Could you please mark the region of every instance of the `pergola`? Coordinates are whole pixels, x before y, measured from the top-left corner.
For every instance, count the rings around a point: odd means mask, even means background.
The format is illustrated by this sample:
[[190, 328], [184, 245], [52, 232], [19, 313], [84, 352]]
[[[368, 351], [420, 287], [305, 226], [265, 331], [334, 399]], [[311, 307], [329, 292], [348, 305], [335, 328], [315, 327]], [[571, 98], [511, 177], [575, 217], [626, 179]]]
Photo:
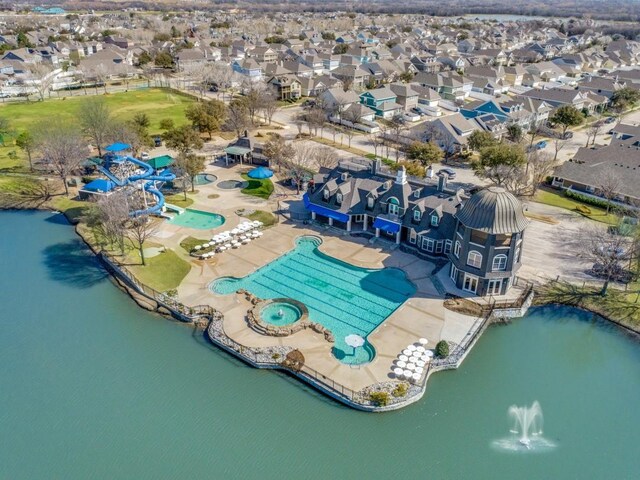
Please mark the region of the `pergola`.
[[[233, 162], [238, 162], [238, 161], [242, 164], [250, 159], [251, 149], [249, 148], [237, 146], [229, 146], [224, 149], [225, 153], [225, 160], [227, 167], [229, 162], [230, 156]], [[249, 154], [249, 158], [247, 157]]]

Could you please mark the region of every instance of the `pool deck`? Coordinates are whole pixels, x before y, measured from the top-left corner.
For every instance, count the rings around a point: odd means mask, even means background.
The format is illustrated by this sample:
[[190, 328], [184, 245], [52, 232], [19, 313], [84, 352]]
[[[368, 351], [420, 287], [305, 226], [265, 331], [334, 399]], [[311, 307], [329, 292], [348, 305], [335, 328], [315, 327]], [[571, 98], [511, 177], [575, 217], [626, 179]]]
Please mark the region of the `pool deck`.
[[[266, 230], [263, 237], [237, 249], [225, 252], [208, 261], [193, 261], [194, 266], [178, 289], [180, 299], [188, 305], [209, 304], [224, 313], [224, 329], [227, 335], [237, 342], [248, 347], [264, 347], [278, 345], [288, 345], [299, 349], [305, 357], [305, 364], [342, 385], [357, 391], [369, 385], [392, 380], [391, 365], [402, 350], [422, 337], [429, 338], [431, 348], [442, 338], [459, 343], [473, 325], [475, 318], [445, 310], [442, 299], [429, 278], [434, 265], [409, 254], [390, 249], [387, 243], [370, 245], [366, 239], [339, 235], [330, 230], [303, 227], [296, 224], [281, 224]], [[376, 349], [376, 356], [371, 363], [361, 366], [349, 366], [338, 361], [331, 353], [332, 344], [324, 340], [323, 336], [307, 329], [287, 337], [270, 337], [258, 333], [248, 327], [245, 316], [251, 304], [239, 295], [218, 295], [211, 292], [207, 285], [216, 278], [227, 276], [242, 277], [269, 263], [295, 247], [295, 239], [303, 235], [321, 236], [323, 242], [319, 248], [322, 252], [357, 266], [367, 268], [395, 267], [402, 269], [417, 288], [417, 292], [367, 337]]]

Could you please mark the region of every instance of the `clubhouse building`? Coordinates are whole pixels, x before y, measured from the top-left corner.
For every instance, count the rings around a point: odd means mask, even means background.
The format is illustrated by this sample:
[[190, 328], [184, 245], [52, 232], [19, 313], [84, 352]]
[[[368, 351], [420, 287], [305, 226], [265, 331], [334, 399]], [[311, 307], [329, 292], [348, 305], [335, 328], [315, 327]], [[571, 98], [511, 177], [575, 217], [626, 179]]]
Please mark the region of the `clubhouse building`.
[[331, 172], [314, 176], [303, 198], [305, 206], [314, 221], [352, 232], [364, 232], [390, 240], [411, 250], [429, 257], [447, 259], [450, 276], [458, 288], [478, 296], [505, 294], [510, 287], [521, 264], [523, 237], [528, 223], [519, 200], [510, 193], [499, 187], [489, 187], [468, 197], [462, 189], [453, 190], [448, 187], [446, 175], [439, 175], [437, 183], [409, 181], [403, 166], [398, 170], [395, 180], [376, 173], [381, 165], [377, 162], [370, 168], [344, 161]]

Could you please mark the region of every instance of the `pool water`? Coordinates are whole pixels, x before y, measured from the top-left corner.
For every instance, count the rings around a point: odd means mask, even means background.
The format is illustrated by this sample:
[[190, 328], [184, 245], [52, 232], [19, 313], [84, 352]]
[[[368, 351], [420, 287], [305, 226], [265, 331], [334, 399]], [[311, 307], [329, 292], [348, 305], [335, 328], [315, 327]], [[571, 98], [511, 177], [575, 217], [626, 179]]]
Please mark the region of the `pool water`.
[[277, 326], [282, 326], [289, 325], [300, 319], [302, 313], [298, 307], [289, 303], [283, 302], [274, 302], [264, 307], [260, 312], [260, 317], [265, 322]]
[[197, 185], [203, 185], [210, 184], [216, 181], [217, 179], [218, 178], [214, 175], [210, 174], [199, 174], [195, 176], [194, 180], [194, 184]]
[[198, 210], [186, 209], [184, 213], [177, 215], [177, 214], [170, 220], [168, 222], [174, 225], [196, 229], [204, 230], [217, 228], [225, 223], [225, 217], [218, 214]]
[[324, 254], [318, 250], [321, 240], [315, 237], [305, 236], [297, 240], [296, 248], [246, 277], [238, 279], [226, 277], [215, 280], [210, 287], [213, 292], [220, 294], [229, 294], [244, 288], [260, 298], [291, 298], [301, 302], [308, 308], [310, 320], [317, 322], [330, 329], [335, 338], [334, 354], [341, 362], [349, 364], [360, 364], [369, 362], [375, 354], [372, 345], [366, 342], [364, 346], [355, 349], [346, 345], [343, 339], [350, 334], [357, 334], [365, 338], [405, 301], [415, 293], [415, 288], [401, 270], [392, 268], [376, 269], [366, 269], [351, 265]]

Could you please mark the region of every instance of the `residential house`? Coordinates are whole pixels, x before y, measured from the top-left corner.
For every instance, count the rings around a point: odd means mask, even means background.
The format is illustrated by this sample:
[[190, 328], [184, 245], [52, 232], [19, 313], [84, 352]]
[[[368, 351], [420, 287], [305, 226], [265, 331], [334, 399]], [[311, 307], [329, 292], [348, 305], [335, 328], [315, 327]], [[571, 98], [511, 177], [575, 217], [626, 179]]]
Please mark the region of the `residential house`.
[[415, 91], [410, 84], [396, 83], [392, 83], [388, 85], [390, 89], [396, 96], [396, 102], [401, 105], [402, 105], [405, 112], [409, 112], [410, 111], [418, 106], [419, 96], [418, 92]]
[[301, 93], [302, 87], [300, 82], [296, 77], [290, 76], [272, 76], [267, 82], [267, 84], [273, 87], [277, 93], [277, 98], [280, 100], [295, 100], [301, 97]]
[[360, 94], [360, 103], [374, 110], [377, 116], [386, 119], [390, 119], [399, 114], [403, 110], [403, 106], [396, 103], [397, 95], [387, 86], [384, 87], [366, 91]]

